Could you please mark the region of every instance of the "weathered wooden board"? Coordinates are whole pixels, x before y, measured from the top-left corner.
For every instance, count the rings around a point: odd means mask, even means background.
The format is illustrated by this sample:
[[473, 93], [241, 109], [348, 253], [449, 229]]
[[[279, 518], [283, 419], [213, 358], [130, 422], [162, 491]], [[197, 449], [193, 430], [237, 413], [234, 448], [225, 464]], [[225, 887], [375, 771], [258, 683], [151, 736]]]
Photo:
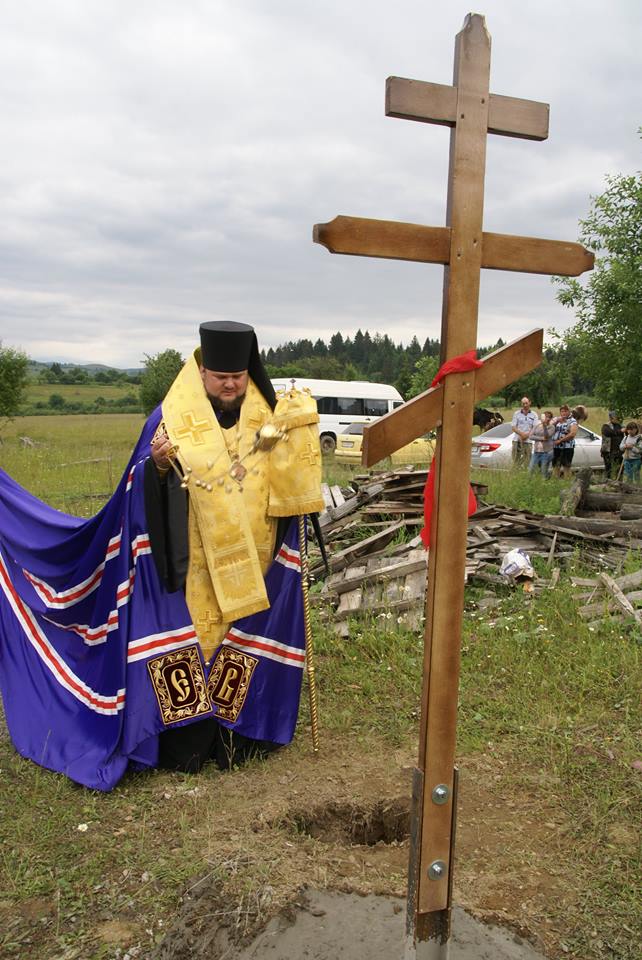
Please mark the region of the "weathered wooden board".
[[[398, 77], [389, 77], [386, 83], [386, 116], [454, 127], [457, 119], [457, 92], [456, 87]], [[491, 93], [489, 98], [488, 133], [540, 141], [548, 138], [549, 120], [549, 104], [499, 95]]]
[[[353, 255], [447, 265], [450, 261], [452, 242], [451, 231], [446, 227], [435, 227], [396, 221], [385, 221], [339, 215], [330, 222], [314, 225], [313, 240], [335, 254]], [[558, 271], [569, 276], [578, 276], [593, 265], [593, 256], [579, 243], [481, 232], [481, 268], [541, 274], [550, 274]]]

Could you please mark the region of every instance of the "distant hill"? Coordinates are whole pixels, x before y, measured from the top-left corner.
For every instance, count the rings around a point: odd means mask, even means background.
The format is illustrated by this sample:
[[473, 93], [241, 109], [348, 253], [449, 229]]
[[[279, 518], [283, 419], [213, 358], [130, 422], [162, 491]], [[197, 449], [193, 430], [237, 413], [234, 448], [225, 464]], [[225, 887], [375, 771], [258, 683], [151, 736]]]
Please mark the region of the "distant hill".
[[[120, 368], [98, 363], [92, 363], [84, 364], [64, 362], [57, 362], [63, 371], [67, 371], [73, 369], [80, 369], [86, 371], [89, 376], [94, 376], [97, 372], [102, 371], [115, 370], [120, 373], [124, 373], [130, 376], [144, 373], [144, 367], [132, 368]], [[28, 375], [31, 377], [37, 377], [42, 370], [50, 368], [55, 361], [44, 362], [29, 360], [28, 369]]]

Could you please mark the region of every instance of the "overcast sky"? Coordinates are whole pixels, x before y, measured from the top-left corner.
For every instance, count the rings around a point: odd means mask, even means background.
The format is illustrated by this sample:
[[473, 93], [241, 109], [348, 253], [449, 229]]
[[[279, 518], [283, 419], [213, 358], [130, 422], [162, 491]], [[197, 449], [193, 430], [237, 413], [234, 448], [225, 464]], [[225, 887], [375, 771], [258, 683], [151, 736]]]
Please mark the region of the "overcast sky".
[[[170, 346], [186, 354], [194, 345], [198, 323], [208, 319], [236, 319], [256, 325], [261, 346], [364, 330], [386, 332], [396, 341], [439, 336], [442, 274], [440, 266], [335, 256], [311, 241], [312, 225], [342, 214], [444, 225], [449, 132], [447, 128], [384, 117], [385, 79], [390, 75], [451, 84], [454, 39], [471, 7], [459, 3], [422, 0], [147, 0], [22, 0], [1, 5], [0, 39], [0, 339], [39, 360], [95, 361], [126, 367]], [[637, 0], [488, 0], [480, 7], [492, 38], [491, 92], [551, 103], [550, 136], [544, 143], [488, 137], [484, 228], [491, 231], [573, 240], [607, 173], [632, 173], [640, 167], [642, 4]], [[515, 338], [535, 326], [563, 328], [573, 317], [557, 303], [549, 277], [484, 271], [481, 289], [479, 343]]]

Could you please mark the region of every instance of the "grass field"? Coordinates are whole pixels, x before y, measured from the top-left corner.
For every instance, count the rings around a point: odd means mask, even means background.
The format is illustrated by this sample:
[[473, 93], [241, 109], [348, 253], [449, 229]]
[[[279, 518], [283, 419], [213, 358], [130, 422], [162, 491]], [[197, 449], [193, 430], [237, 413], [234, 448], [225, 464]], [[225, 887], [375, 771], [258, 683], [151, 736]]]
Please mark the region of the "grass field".
[[[352, 624], [349, 639], [340, 641], [325, 623], [314, 624], [322, 727], [321, 758], [310, 755], [306, 698], [294, 746], [268, 761], [223, 775], [209, 767], [197, 777], [161, 772], [128, 775], [110, 795], [89, 791], [21, 759], [0, 732], [0, 957], [35, 960], [114, 960], [133, 948], [131, 958], [219, 957], [214, 942], [205, 948], [207, 931], [221, 919], [242, 936], [293, 899], [304, 882], [363, 892], [404, 892], [406, 847], [341, 845], [292, 826], [324, 799], [353, 806], [409, 793], [407, 770], [415, 761], [423, 639], [386, 618]], [[462, 782], [454, 900], [537, 938], [550, 958], [634, 960], [642, 954], [640, 930], [640, 727], [640, 634], [605, 623], [593, 630], [580, 619], [567, 567], [556, 589], [525, 603], [522, 593], [501, 589], [491, 614], [479, 611], [480, 590], [467, 587], [462, 654], [458, 751]], [[142, 425], [141, 416], [27, 418], [13, 424], [0, 448], [0, 465], [27, 488], [61, 509], [87, 516], [118, 479]], [[560, 487], [511, 472], [498, 476], [484, 472], [490, 497], [510, 505], [556, 510]], [[162, 953], [162, 938], [180, 920], [177, 936], [175, 953]], [[624, 572], [641, 567], [641, 557], [629, 554]], [[201, 953], [189, 952], [202, 925]], [[26, 434], [37, 446], [23, 447], [18, 438]], [[572, 569], [585, 574], [579, 554]], [[197, 899], [205, 888], [210, 899]]]
[[138, 395], [139, 387], [133, 384], [102, 384], [98, 383], [82, 384], [49, 384], [32, 382], [28, 383], [25, 393], [25, 403], [34, 404], [40, 401], [47, 403], [51, 394], [59, 394], [66, 402], [79, 401], [86, 403], [92, 403], [99, 397], [109, 400], [120, 399], [128, 395]]
[[[4, 442], [0, 448], [0, 465], [16, 480], [41, 499], [60, 510], [79, 516], [91, 516], [101, 507], [118, 482], [144, 423], [142, 415], [130, 414], [87, 415], [18, 417], [4, 432]], [[27, 437], [33, 446], [23, 444], [21, 437]]]

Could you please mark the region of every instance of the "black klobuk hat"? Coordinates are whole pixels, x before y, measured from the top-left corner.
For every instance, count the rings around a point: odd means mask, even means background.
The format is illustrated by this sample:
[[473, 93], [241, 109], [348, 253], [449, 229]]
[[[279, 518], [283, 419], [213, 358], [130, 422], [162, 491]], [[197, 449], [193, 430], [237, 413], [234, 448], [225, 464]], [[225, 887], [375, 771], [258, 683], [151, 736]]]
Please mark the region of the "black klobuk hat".
[[252, 346], [256, 339], [254, 329], [246, 324], [229, 321], [213, 321], [200, 324], [201, 357], [203, 366], [211, 370], [233, 373], [248, 369]]
[[202, 365], [207, 369], [219, 372], [233, 373], [248, 370], [250, 377], [273, 409], [276, 403], [275, 393], [260, 357], [256, 335], [252, 326], [232, 321], [211, 321], [200, 324], [201, 358]]

